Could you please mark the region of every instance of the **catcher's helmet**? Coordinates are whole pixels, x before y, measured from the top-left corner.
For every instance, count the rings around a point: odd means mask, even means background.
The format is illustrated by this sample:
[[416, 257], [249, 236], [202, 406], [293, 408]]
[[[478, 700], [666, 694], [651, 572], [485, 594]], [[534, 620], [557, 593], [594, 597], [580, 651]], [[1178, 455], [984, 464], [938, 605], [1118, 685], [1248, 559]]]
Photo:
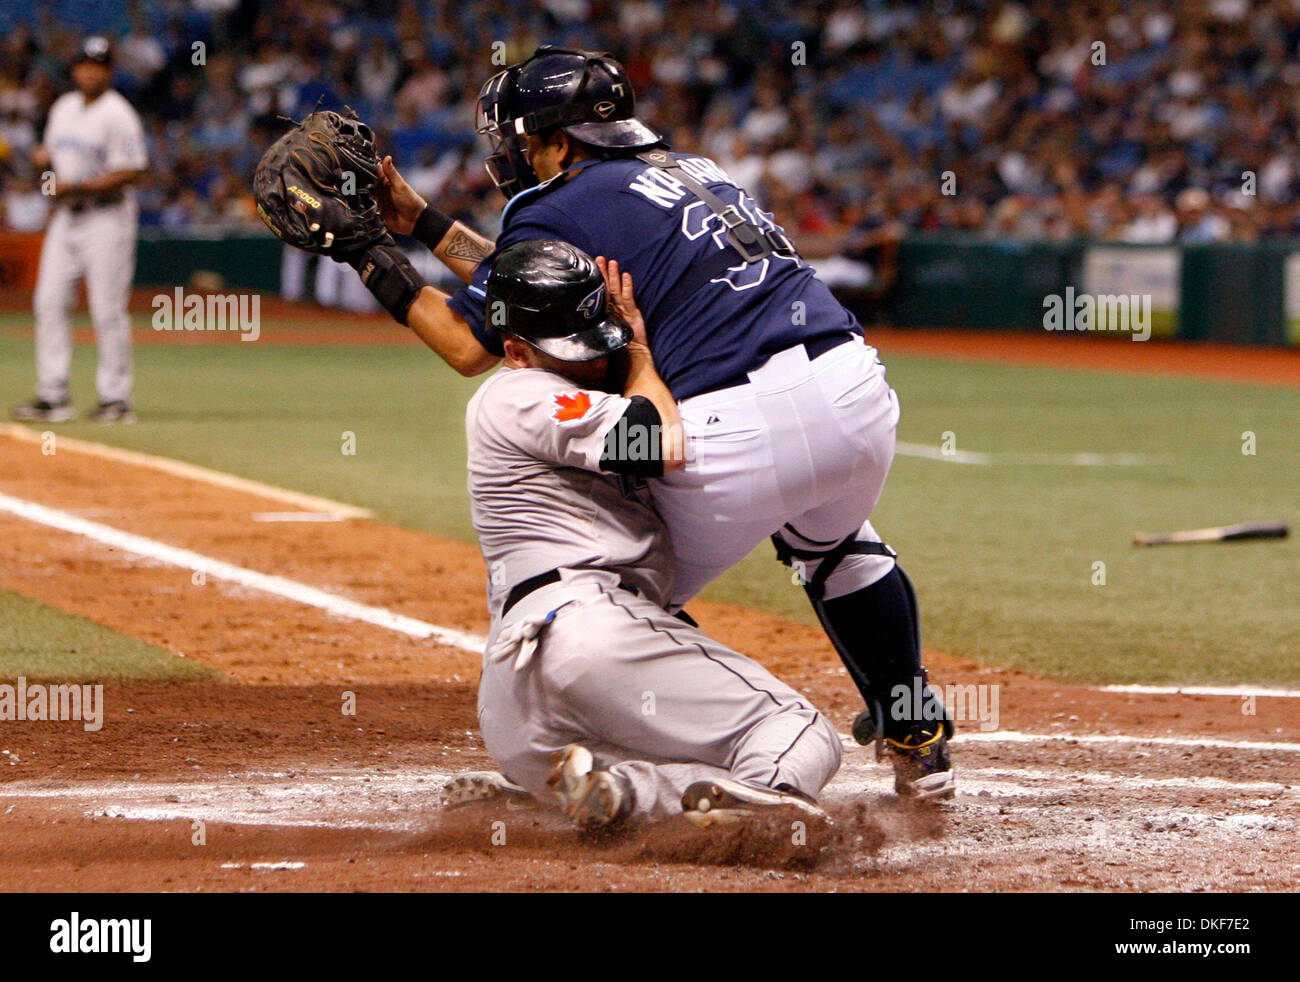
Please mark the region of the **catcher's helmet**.
[[566, 362], [587, 362], [624, 348], [633, 337], [629, 326], [606, 309], [605, 279], [589, 255], [569, 243], [550, 239], [524, 241], [505, 248], [495, 261], [487, 282], [487, 322], [501, 332], [518, 337], [548, 355]]
[[547, 46], [539, 47], [528, 61], [509, 67], [488, 81], [481, 90], [478, 108], [478, 131], [491, 137], [494, 152], [487, 159], [488, 173], [507, 198], [539, 182], [521, 152], [524, 136], [557, 127], [578, 141], [612, 151], [643, 149], [661, 143], [661, 136], [635, 117], [635, 95], [623, 66], [606, 53]]

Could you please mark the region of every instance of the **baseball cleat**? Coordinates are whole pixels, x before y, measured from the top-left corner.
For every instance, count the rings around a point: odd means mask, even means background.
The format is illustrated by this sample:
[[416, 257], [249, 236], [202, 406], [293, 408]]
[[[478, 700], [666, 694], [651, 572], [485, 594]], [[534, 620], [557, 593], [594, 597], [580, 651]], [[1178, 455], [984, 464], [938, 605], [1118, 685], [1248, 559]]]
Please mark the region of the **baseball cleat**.
[[938, 800], [951, 799], [955, 793], [955, 774], [952, 769], [947, 746], [948, 735], [946, 727], [941, 726], [934, 734], [924, 732], [900, 741], [884, 738], [884, 745], [891, 755], [895, 776], [895, 790], [899, 795], [920, 800]]
[[493, 802], [502, 803], [512, 810], [536, 807], [536, 802], [526, 789], [509, 781], [502, 773], [493, 771], [461, 773], [450, 778], [443, 787], [441, 801], [443, 807], [454, 807], [479, 802]]
[[56, 423], [66, 422], [76, 419], [77, 413], [68, 399], [53, 403], [38, 398], [30, 403], [16, 406], [11, 409], [11, 417], [18, 421]]
[[582, 745], [572, 744], [553, 756], [554, 766], [547, 783], [554, 791], [566, 816], [581, 828], [593, 830], [613, 827], [623, 821], [631, 811], [633, 800], [632, 790], [624, 780], [597, 765], [593, 753]]
[[91, 421], [102, 424], [110, 424], [114, 423], [131, 424], [136, 422], [137, 417], [127, 402], [119, 401], [102, 402], [88, 415]]
[[811, 819], [821, 824], [830, 824], [829, 816], [814, 802], [791, 788], [784, 790], [762, 788], [726, 779], [719, 778], [709, 781], [695, 782], [687, 788], [682, 798], [683, 816], [699, 827], [734, 824], [746, 821], [761, 813], [785, 811], [793, 818]]

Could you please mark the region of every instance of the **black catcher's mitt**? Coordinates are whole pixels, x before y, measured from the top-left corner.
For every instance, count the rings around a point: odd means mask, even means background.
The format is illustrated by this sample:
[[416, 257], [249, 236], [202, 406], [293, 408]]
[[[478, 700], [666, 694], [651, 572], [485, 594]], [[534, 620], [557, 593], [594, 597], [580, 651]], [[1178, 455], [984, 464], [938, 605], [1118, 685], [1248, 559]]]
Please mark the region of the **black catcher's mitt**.
[[353, 265], [372, 294], [400, 323], [406, 324], [410, 308], [425, 284], [388, 232], [373, 194], [380, 166], [372, 131], [349, 108], [344, 116], [332, 111], [315, 111], [279, 139], [264, 154], [254, 175], [254, 195], [260, 217], [278, 237], [290, 245]]
[[276, 141], [264, 154], [254, 175], [254, 194], [259, 216], [280, 239], [298, 248], [350, 262], [372, 245], [390, 240], [373, 194], [378, 177], [379, 162], [371, 129], [349, 108], [344, 115], [329, 110], [313, 112]]

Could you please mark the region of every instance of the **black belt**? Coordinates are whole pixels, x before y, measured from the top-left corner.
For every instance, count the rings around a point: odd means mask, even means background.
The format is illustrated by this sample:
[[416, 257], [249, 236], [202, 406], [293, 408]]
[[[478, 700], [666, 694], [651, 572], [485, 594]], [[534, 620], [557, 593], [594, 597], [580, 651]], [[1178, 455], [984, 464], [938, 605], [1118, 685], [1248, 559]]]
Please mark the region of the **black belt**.
[[[561, 581], [561, 576], [559, 568], [554, 568], [521, 581], [513, 586], [507, 595], [501, 610], [501, 617], [505, 616], [511, 608], [530, 594], [543, 587]], [[619, 587], [635, 594], [636, 588], [620, 580]]]
[[[848, 332], [838, 332], [805, 340], [802, 344], [807, 354], [809, 362], [851, 340], [856, 336]], [[707, 391], [714, 392], [746, 384], [750, 381], [748, 372], [743, 372], [726, 379]], [[767, 357], [771, 357], [774, 353], [768, 353]]]
[[67, 208], [75, 215], [91, 209], [101, 207], [107, 207], [121, 203], [125, 200], [123, 192], [117, 191], [75, 199], [67, 203]]

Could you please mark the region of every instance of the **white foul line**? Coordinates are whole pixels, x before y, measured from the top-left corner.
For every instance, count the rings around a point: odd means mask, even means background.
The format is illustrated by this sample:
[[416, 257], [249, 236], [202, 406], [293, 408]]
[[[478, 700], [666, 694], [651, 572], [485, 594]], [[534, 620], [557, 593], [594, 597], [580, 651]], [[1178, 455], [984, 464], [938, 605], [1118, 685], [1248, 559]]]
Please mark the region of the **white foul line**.
[[984, 465], [1005, 464], [1028, 464], [1078, 466], [1137, 466], [1153, 462], [1153, 458], [1146, 454], [1126, 452], [1110, 453], [1079, 452], [1073, 453], [996, 453], [960, 450], [900, 441], [896, 445], [896, 453], [900, 455], [960, 464]]
[[1163, 686], [1127, 684], [1123, 685], [1109, 685], [1098, 687], [1098, 691], [1121, 693], [1160, 695], [1172, 694], [1177, 695], [1274, 698], [1300, 698], [1300, 690], [1262, 687], [1236, 686]]
[[389, 610], [349, 600], [286, 578], [260, 573], [50, 508], [0, 493], [0, 509], [24, 519], [85, 537], [111, 547], [142, 557], [181, 567], [242, 586], [272, 594], [320, 609], [334, 615], [371, 624], [420, 639], [433, 639], [439, 643], [477, 653], [482, 652], [486, 639], [395, 613]]
[[[88, 455], [148, 468], [168, 474], [262, 497], [316, 512], [323, 512], [348, 518], [372, 518], [373, 511], [356, 506], [281, 488], [170, 458], [133, 451], [58, 435], [56, 447]], [[18, 424], [1, 423], [0, 436], [7, 436], [29, 443], [41, 443], [43, 434]]]
[[954, 742], [1018, 743], [1060, 741], [1083, 744], [1142, 744], [1196, 749], [1201, 748], [1300, 753], [1300, 742], [1266, 741], [1254, 741], [1190, 737], [1166, 737], [1113, 734], [1038, 734], [1007, 730], [984, 732], [958, 732]]

